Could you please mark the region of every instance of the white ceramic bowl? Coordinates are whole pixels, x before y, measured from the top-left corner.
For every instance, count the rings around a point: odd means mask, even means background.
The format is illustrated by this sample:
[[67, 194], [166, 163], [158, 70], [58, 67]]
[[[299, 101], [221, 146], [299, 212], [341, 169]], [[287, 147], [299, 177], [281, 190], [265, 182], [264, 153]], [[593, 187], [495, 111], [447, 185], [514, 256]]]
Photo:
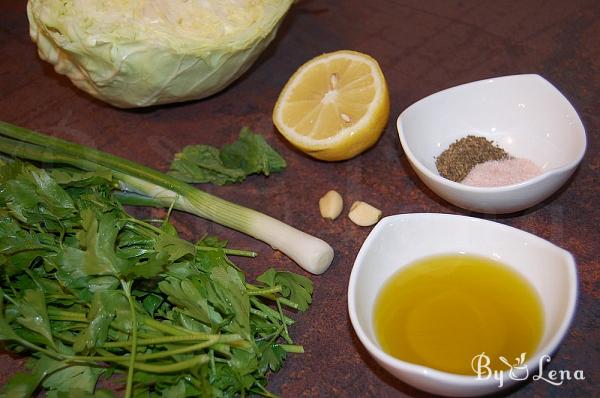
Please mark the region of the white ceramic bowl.
[[[586, 146], [586, 137], [583, 125], [576, 111], [565, 97], [550, 83], [538, 75], [515, 75], [479, 81], [454, 87], [431, 95], [413, 104], [398, 117], [397, 124], [401, 144], [411, 165], [421, 180], [434, 192], [452, 204], [470, 210], [487, 213], [509, 213], [525, 209], [543, 201], [567, 181], [583, 157]], [[472, 187], [440, 177], [434, 161], [451, 143], [469, 134], [485, 137], [495, 142], [512, 156], [529, 159], [542, 168], [543, 173], [535, 178], [516, 184], [499, 187]]]
[[[551, 356], [566, 333], [574, 314], [577, 294], [577, 281], [575, 261], [570, 253], [545, 240], [523, 231], [491, 221], [457, 215], [418, 213], [392, 216], [382, 219], [366, 239], [356, 258], [350, 278], [348, 292], [348, 303], [350, 319], [356, 333], [362, 343], [378, 363], [399, 379], [413, 386], [431, 393], [449, 396], [476, 396], [499, 391], [500, 380], [452, 374], [399, 360], [385, 353], [381, 348], [374, 334], [372, 317], [375, 299], [385, 282], [400, 269], [420, 258], [438, 254], [465, 253], [487, 257], [511, 267], [527, 279], [539, 294], [544, 312], [544, 332], [536, 353], [528, 356], [525, 365], [531, 377], [544, 354]], [[502, 376], [503, 389], [518, 382], [507, 373]]]

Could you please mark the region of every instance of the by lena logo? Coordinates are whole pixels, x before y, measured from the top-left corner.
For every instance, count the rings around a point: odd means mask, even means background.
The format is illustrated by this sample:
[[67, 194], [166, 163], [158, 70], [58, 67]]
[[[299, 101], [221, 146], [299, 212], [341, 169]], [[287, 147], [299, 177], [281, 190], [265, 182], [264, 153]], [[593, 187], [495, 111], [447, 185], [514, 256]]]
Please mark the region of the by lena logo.
[[515, 365], [513, 365], [503, 356], [499, 357], [500, 361], [509, 367], [509, 377], [514, 380], [523, 380], [527, 379], [528, 375], [528, 369], [526, 365], [525, 366], [525, 361], [526, 353], [522, 353], [519, 357], [515, 358]]
[[[504, 384], [505, 374], [508, 374], [508, 378], [512, 380], [526, 380], [529, 376], [529, 370], [526, 363], [525, 365], [526, 353], [523, 353], [511, 363], [507, 358], [500, 356], [498, 359], [508, 367], [508, 370], [491, 370], [490, 365], [491, 361], [489, 356], [483, 352], [475, 356], [471, 362], [471, 366], [476, 375], [478, 380], [486, 380], [492, 378], [498, 382], [498, 387], [501, 388]], [[565, 381], [576, 380], [585, 380], [583, 370], [576, 370], [572, 372], [569, 370], [551, 370], [547, 372], [544, 371], [544, 364], [549, 363], [552, 359], [547, 355], [543, 355], [540, 359], [538, 365], [538, 373], [533, 375], [532, 380], [537, 381], [541, 380], [553, 385], [558, 386], [562, 385]]]

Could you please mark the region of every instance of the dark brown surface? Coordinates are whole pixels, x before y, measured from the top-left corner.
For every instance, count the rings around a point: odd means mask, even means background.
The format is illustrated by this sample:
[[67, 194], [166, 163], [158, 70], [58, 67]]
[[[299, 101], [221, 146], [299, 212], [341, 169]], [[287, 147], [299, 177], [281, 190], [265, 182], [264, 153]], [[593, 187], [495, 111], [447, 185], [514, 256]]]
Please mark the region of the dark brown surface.
[[[449, 1], [392, 1], [388, 0], [302, 1], [291, 10], [275, 41], [247, 74], [225, 91], [207, 100], [135, 111], [116, 110], [85, 95], [36, 56], [36, 49], [29, 38], [24, 1], [0, 1], [0, 119], [100, 148], [162, 170], [166, 169], [174, 152], [186, 144], [203, 143], [218, 145], [234, 140], [241, 126], [247, 125], [260, 132], [288, 159], [287, 171], [267, 178], [253, 177], [239, 186], [205, 188], [223, 197], [270, 214], [332, 243], [337, 255], [328, 273], [312, 278], [315, 284], [314, 305], [291, 330], [297, 341], [305, 346], [306, 355], [290, 357], [284, 369], [271, 379], [270, 389], [285, 397], [359, 397], [426, 396], [393, 378], [371, 360], [352, 330], [347, 313], [347, 284], [353, 261], [370, 228], [356, 227], [345, 216], [331, 223], [320, 218], [317, 205], [319, 197], [332, 187], [343, 193], [347, 203], [360, 199], [380, 207], [385, 215], [414, 212], [440, 212], [472, 215], [487, 218], [532, 232], [574, 253], [579, 268], [580, 294], [575, 320], [564, 342], [546, 369], [584, 370], [586, 381], [566, 381], [559, 388], [539, 380], [523, 385], [512, 394], [521, 397], [600, 397], [600, 305], [599, 180], [600, 168], [600, 6], [597, 0]], [[495, 217], [469, 213], [443, 202], [417, 180], [400, 148], [394, 120], [410, 103], [439, 90], [474, 80], [520, 73], [538, 73], [557, 86], [578, 110], [588, 133], [588, 151], [577, 173], [563, 189], [539, 206], [511, 216]], [[368, 53], [379, 61], [390, 86], [391, 119], [383, 136], [374, 148], [354, 159], [337, 163], [323, 163], [306, 157], [285, 143], [271, 124], [271, 110], [285, 81], [301, 64], [320, 53], [347, 48]], [[249, 237], [180, 213], [174, 218], [188, 239], [209, 231], [228, 238], [234, 246], [258, 251], [257, 260], [238, 261], [253, 277], [269, 265], [300, 272], [288, 258]], [[0, 385], [23, 361], [2, 353], [0, 357]]]

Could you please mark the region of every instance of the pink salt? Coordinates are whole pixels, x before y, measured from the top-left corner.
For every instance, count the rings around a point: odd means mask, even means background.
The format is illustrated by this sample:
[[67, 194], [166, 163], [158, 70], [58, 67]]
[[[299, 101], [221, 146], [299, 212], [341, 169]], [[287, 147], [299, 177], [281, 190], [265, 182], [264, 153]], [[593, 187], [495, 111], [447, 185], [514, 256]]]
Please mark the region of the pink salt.
[[542, 173], [541, 168], [531, 161], [527, 159], [517, 158], [510, 158], [505, 160], [489, 161], [476, 165], [470, 172], [461, 182], [463, 184], [480, 187], [494, 187], [515, 184], [532, 178]]

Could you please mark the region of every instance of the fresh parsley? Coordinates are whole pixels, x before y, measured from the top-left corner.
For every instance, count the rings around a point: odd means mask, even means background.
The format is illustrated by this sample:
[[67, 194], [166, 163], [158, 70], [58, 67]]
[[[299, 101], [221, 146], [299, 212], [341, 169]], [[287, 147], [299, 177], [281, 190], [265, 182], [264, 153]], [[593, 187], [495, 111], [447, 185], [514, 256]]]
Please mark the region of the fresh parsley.
[[243, 127], [240, 132], [238, 140], [231, 144], [224, 145], [220, 150], [208, 145], [193, 145], [187, 146], [180, 152], [175, 155], [168, 174], [180, 180], [190, 183], [212, 183], [220, 185], [242, 182], [248, 175], [261, 173], [267, 176], [274, 172], [279, 172], [287, 166], [283, 157], [268, 144], [264, 137], [251, 131], [248, 127]]
[[[287, 330], [294, 322], [282, 307], [305, 310], [311, 301], [312, 285], [309, 279], [291, 273], [268, 270], [252, 285], [230, 259], [230, 254], [253, 256], [253, 253], [228, 248], [226, 241], [206, 236], [194, 244], [179, 238], [173, 225], [166, 220], [158, 224], [136, 219], [127, 213], [113, 192], [115, 182], [109, 171], [85, 172], [67, 168], [42, 169], [18, 160], [0, 163], [0, 339], [7, 348], [21, 355], [28, 355], [28, 372], [18, 372], [3, 386], [0, 397], [31, 397], [44, 390], [48, 396], [112, 397], [112, 391], [97, 389], [98, 380], [116, 375], [124, 384], [126, 395], [138, 397], [227, 397], [256, 395], [273, 396], [266, 388], [268, 374], [280, 370], [288, 353], [302, 352], [302, 347], [293, 343]], [[230, 149], [229, 154], [242, 151]]]

